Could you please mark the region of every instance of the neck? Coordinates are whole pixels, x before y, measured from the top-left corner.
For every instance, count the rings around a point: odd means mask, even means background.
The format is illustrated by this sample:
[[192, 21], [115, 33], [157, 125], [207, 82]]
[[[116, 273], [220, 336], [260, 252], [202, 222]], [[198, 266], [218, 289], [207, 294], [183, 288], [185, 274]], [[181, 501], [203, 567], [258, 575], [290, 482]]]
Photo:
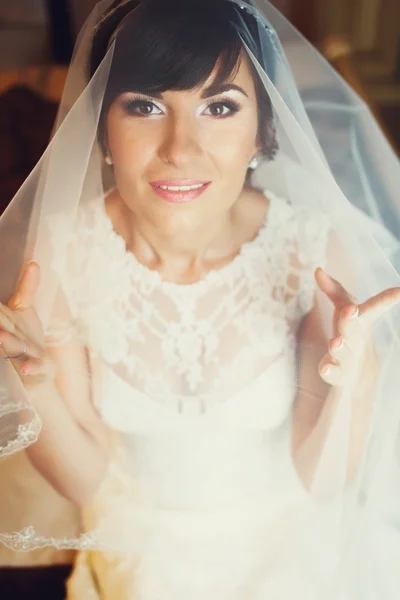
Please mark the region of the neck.
[[233, 215], [230, 211], [209, 222], [204, 222], [195, 228], [191, 227], [182, 228], [178, 233], [162, 232], [150, 223], [133, 215], [129, 224], [129, 248], [135, 255], [141, 263], [154, 270], [160, 271], [169, 280], [199, 280], [209, 269], [231, 257], [235, 250], [234, 245], [235, 239], [234, 232]]

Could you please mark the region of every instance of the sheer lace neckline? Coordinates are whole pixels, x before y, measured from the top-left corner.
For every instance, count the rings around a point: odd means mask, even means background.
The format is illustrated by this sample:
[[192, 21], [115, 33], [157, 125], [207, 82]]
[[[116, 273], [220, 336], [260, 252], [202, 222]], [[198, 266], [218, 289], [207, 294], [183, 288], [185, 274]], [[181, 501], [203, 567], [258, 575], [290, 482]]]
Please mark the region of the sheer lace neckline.
[[265, 216], [260, 227], [254, 237], [250, 240], [243, 242], [240, 246], [237, 253], [230, 262], [218, 268], [210, 269], [200, 280], [190, 283], [178, 283], [163, 278], [158, 270], [154, 270], [140, 262], [132, 251], [127, 249], [125, 239], [115, 230], [112, 222], [106, 211], [105, 202], [100, 204], [101, 208], [102, 217], [106, 231], [110, 238], [123, 256], [125, 265], [132, 273], [136, 273], [141, 280], [145, 279], [151, 286], [160, 286], [178, 291], [193, 290], [206, 286], [217, 281], [221, 283], [224, 281], [230, 280], [233, 273], [238, 268], [245, 265], [245, 257], [251, 252], [262, 247], [267, 234], [272, 225], [276, 202], [285, 202], [269, 190], [263, 190], [263, 194], [269, 201]]
[[[301, 207], [293, 207], [284, 198], [268, 193], [270, 201], [258, 232], [252, 240], [243, 243], [230, 263], [209, 273], [198, 282], [185, 285], [163, 280], [159, 273], [141, 265], [133, 253], [127, 250], [125, 240], [116, 233], [100, 198], [93, 198], [82, 210], [71, 237], [66, 261], [60, 239], [65, 235], [66, 221], [61, 215], [51, 228], [55, 254], [54, 267], [62, 283], [74, 321], [66, 326], [67, 332], [76, 336], [106, 365], [132, 388], [181, 413], [201, 414], [226, 401], [275, 363], [279, 357], [291, 353], [297, 328], [303, 315], [311, 310], [315, 291], [314, 273], [316, 266], [325, 264], [324, 258], [329, 224]], [[62, 325], [56, 323], [55, 344], [65, 343], [66, 335]], [[116, 396], [110, 386], [110, 399], [114, 402]], [[101, 395], [109, 395], [105, 388]]]

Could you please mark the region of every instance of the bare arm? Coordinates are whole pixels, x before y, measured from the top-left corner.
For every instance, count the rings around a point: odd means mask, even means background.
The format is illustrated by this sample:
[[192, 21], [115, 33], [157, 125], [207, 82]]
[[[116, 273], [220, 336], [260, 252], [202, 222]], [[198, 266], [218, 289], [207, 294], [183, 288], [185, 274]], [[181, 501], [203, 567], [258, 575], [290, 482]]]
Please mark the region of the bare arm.
[[[317, 306], [304, 318], [299, 334], [299, 388], [293, 411], [292, 450], [294, 461], [300, 477], [309, 490], [312, 485], [318, 467], [341, 401], [343, 390], [340, 386], [329, 385], [319, 376], [319, 366], [328, 345], [328, 341], [323, 330], [321, 316]], [[350, 415], [350, 429], [348, 433], [347, 459], [343, 475], [345, 482], [351, 481], [357, 471], [364, 451], [369, 429], [374, 391], [374, 384], [378, 376], [377, 364], [372, 344], [370, 344], [361, 370], [363, 377], [359, 379], [358, 384], [352, 391], [350, 398], [346, 398]], [[337, 448], [338, 460], [340, 462], [342, 448]], [[337, 463], [336, 467], [340, 471], [343, 466]]]
[[109, 449], [107, 429], [100, 419], [93, 405], [89, 379], [87, 355], [85, 349], [74, 339], [62, 347], [51, 349], [51, 355], [55, 363], [57, 375], [55, 381], [47, 381], [27, 387], [34, 405], [42, 421], [42, 430], [37, 442], [26, 449], [28, 456], [33, 464], [44, 476], [58, 492], [71, 501], [79, 505], [87, 504], [97, 491], [106, 472]]
[[[308, 489], [312, 488], [320, 473], [327, 475], [323, 483], [331, 488], [327, 493], [336, 494], [338, 489], [351, 482], [358, 471], [366, 446], [370, 430], [374, 396], [379, 376], [379, 366], [371, 333], [375, 321], [400, 299], [400, 289], [388, 289], [360, 304], [340, 282], [334, 279], [321, 269], [315, 271], [316, 282], [325, 299], [332, 303], [333, 313], [333, 339], [328, 339], [324, 327], [319, 303], [315, 300], [313, 309], [303, 320], [298, 336], [298, 391], [293, 410], [292, 445], [293, 458], [300, 477]], [[352, 260], [343, 248], [339, 238], [331, 233], [328, 238], [326, 261], [331, 271], [340, 273], [341, 279], [350, 290], [354, 287], [355, 277]], [[323, 373], [323, 367], [329, 366], [329, 373]]]
[[[97, 491], [107, 468], [109, 447], [107, 429], [99, 417], [93, 405], [93, 393], [87, 351], [76, 336], [60, 345], [46, 349], [42, 325], [33, 307], [33, 302], [39, 281], [40, 271], [37, 264], [32, 263], [26, 267], [22, 278], [8, 306], [0, 305], [0, 344], [3, 355], [18, 356], [25, 346], [24, 360], [13, 360], [13, 365], [28, 393], [30, 399], [42, 420], [42, 430], [37, 442], [27, 449], [27, 454], [33, 464], [52, 485], [55, 489], [68, 499], [80, 505], [86, 504]], [[63, 296], [60, 291], [55, 303], [56, 318], [67, 323], [72, 322]]]

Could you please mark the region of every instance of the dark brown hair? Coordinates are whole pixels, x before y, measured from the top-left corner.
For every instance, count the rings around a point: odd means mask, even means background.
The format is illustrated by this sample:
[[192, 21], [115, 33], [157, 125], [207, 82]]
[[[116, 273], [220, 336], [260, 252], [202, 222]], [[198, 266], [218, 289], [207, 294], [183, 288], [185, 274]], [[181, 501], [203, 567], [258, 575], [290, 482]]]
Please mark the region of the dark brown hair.
[[[110, 72], [103, 103], [99, 129], [99, 139], [103, 141], [105, 119], [111, 105], [120, 94], [130, 91], [146, 93], [161, 93], [168, 90], [190, 90], [201, 86], [210, 76], [217, 64], [219, 68], [215, 83], [224, 82], [234, 75], [244, 54], [244, 46], [238, 31], [237, 23], [246, 19], [247, 32], [254, 32], [253, 41], [258, 39], [258, 29], [254, 17], [240, 10], [232, 0], [133, 0], [128, 2], [114, 2], [98, 24], [93, 40], [90, 64], [90, 76], [92, 77], [106, 54], [113, 35], [118, 27]], [[277, 148], [271, 101], [251, 61], [249, 65], [252, 72], [258, 101], [259, 125], [258, 135], [262, 154], [269, 159], [274, 158]]]

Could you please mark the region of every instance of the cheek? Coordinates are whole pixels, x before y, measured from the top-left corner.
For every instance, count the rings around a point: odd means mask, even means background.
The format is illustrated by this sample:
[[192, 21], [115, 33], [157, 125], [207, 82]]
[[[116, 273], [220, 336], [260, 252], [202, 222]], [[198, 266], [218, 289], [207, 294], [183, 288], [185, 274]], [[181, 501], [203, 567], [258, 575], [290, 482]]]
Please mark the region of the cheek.
[[247, 133], [242, 135], [238, 134], [222, 136], [210, 146], [210, 154], [212, 155], [214, 164], [219, 165], [219, 169], [222, 174], [227, 174], [232, 180], [241, 179], [248, 168], [249, 163], [254, 156], [257, 150], [255, 141], [256, 131], [253, 136]]
[[137, 136], [132, 135], [128, 128], [118, 127], [112, 130], [109, 134], [109, 148], [114, 162], [114, 166], [117, 170], [121, 169], [125, 169], [129, 166], [132, 169], [139, 165], [144, 152], [140, 152], [140, 145]]
[[235, 140], [226, 151], [226, 155], [229, 160], [231, 164], [242, 165], [246, 167], [251, 159], [255, 155], [256, 146], [254, 138], [249, 138], [248, 136], [241, 138], [237, 137]]
[[206, 144], [208, 153], [213, 156], [215, 161], [225, 168], [242, 170], [247, 168], [248, 164], [253, 157], [257, 150], [257, 142], [258, 124], [255, 119], [248, 119], [241, 121], [239, 119], [235, 122], [233, 118], [230, 123], [228, 119], [218, 128], [207, 136]]
[[142, 131], [138, 131], [127, 119], [117, 118], [109, 118], [108, 123], [107, 137], [109, 149], [113, 159], [115, 173], [122, 175], [127, 178], [137, 178], [151, 159], [154, 154], [154, 141], [152, 137], [147, 135]]

